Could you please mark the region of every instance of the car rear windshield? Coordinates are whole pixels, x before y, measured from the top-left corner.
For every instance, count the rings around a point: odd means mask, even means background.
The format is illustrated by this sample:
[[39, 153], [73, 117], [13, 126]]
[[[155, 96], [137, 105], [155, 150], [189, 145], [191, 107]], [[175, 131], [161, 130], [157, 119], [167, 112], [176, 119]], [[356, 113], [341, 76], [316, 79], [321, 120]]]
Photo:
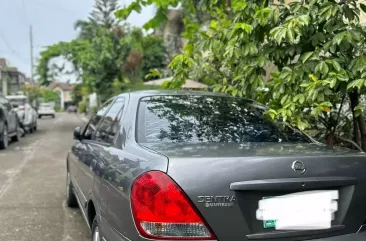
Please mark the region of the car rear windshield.
[[16, 108], [17, 107], [26, 105], [25, 104], [25, 100], [23, 99], [11, 99], [9, 100], [13, 106], [14, 107]]
[[252, 101], [241, 98], [218, 96], [170, 95], [172, 96], [159, 96], [145, 97], [140, 100], [138, 115], [137, 141], [141, 143], [160, 143], [177, 142], [190, 143], [213, 142], [232, 142], [236, 143], [253, 142], [312, 142], [308, 137], [296, 129], [281, 121], [273, 121], [264, 114], [265, 108]]
[[40, 107], [44, 108], [48, 108], [52, 107], [52, 104], [40, 104]]

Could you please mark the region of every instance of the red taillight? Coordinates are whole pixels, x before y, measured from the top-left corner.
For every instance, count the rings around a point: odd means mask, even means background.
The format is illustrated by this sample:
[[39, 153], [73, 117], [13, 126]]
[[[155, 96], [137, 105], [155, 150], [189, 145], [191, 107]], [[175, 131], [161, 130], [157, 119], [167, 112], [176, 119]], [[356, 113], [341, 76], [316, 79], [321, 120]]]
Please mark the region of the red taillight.
[[24, 110], [25, 109], [24, 106], [19, 106], [18, 109], [20, 110]]
[[187, 196], [181, 189], [169, 176], [162, 172], [158, 171], [153, 171], [143, 174], [134, 181], [131, 192], [131, 206], [136, 226], [142, 236], [152, 239], [187, 240], [215, 240], [216, 238], [203, 219], [194, 208], [190, 200]]

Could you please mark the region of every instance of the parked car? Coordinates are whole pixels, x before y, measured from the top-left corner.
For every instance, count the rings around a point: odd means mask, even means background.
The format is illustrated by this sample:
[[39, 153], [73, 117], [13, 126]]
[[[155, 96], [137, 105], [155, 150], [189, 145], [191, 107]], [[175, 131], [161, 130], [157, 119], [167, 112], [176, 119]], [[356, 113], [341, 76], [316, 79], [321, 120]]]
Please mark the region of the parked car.
[[77, 107], [75, 105], [72, 105], [68, 106], [67, 110], [69, 114], [70, 113], [77, 113]]
[[9, 138], [13, 141], [19, 141], [20, 137], [18, 129], [20, 126], [19, 120], [16, 112], [13, 108], [10, 102], [6, 99], [4, 95], [0, 94], [0, 149], [6, 149], [8, 146], [9, 142]]
[[[78, 126], [74, 132], [75, 142], [67, 157], [67, 206], [79, 206], [92, 233], [92, 240], [122, 241], [127, 240], [215, 240], [226, 241], [249, 240], [288, 240], [346, 241], [366, 240], [366, 207], [365, 203], [366, 189], [366, 154], [346, 149], [331, 148], [321, 144], [284, 122], [272, 120], [265, 115], [266, 107], [250, 100], [215, 93], [155, 90], [121, 94], [107, 101], [82, 131]], [[311, 202], [314, 207], [304, 202], [311, 194], [304, 192], [311, 190], [321, 194], [338, 193], [328, 200], [335, 198], [339, 203], [329, 228], [312, 227], [304, 230], [276, 230], [276, 220], [262, 220], [256, 216], [261, 199], [292, 194], [297, 197], [301, 194], [303, 202], [292, 203], [299, 211], [318, 207], [318, 202]], [[310, 221], [317, 222], [321, 216], [320, 209], [315, 209]], [[278, 206], [284, 212], [291, 210], [289, 206]], [[304, 221], [296, 216], [294, 221]]]
[[24, 133], [28, 132], [32, 133], [37, 130], [37, 112], [35, 108], [30, 105], [28, 97], [24, 95], [12, 95], [6, 97], [10, 102], [17, 113], [20, 124], [20, 127], [23, 129]]
[[44, 116], [52, 116], [50, 117], [55, 118], [55, 113], [54, 104], [50, 103], [42, 103], [39, 105], [38, 112], [38, 118], [42, 118]]

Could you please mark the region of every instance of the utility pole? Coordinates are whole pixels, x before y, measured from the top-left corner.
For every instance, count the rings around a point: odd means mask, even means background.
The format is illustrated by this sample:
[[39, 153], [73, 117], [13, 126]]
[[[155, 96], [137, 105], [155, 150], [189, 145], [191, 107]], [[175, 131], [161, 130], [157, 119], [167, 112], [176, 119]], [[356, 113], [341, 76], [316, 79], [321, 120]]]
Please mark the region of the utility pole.
[[31, 66], [31, 80], [33, 83], [34, 79], [34, 72], [33, 74], [34, 69], [33, 54], [33, 34], [32, 25], [30, 25], [30, 50]]

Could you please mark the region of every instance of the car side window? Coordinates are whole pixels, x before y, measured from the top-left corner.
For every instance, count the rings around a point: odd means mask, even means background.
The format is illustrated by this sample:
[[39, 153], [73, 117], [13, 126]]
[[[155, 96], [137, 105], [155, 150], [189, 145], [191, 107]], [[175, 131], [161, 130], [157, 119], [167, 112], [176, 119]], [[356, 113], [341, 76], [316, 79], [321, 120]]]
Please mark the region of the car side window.
[[11, 104], [6, 98], [2, 98], [2, 102], [5, 107], [9, 109], [8, 110], [12, 109], [12, 105]]
[[125, 104], [125, 99], [121, 97], [116, 100], [108, 111], [108, 113], [106, 114], [98, 128], [95, 139], [97, 141], [105, 142], [111, 144], [112, 144], [115, 136], [119, 130], [120, 128], [120, 120]]
[[85, 139], [93, 140], [96, 133], [96, 129], [100, 121], [106, 113], [110, 107], [114, 100], [115, 99], [110, 99], [112, 100], [107, 101], [97, 112], [92, 118], [88, 124], [84, 132], [83, 137]]

